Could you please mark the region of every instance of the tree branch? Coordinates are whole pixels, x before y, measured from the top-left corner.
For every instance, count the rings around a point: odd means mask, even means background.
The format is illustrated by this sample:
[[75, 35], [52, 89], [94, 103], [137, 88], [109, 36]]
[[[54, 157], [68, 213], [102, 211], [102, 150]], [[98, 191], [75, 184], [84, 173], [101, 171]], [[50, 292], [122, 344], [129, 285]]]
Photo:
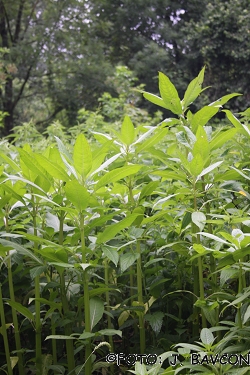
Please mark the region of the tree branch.
[[20, 89], [18, 94], [13, 102], [12, 107], [13, 111], [19, 101], [21, 97], [26, 84], [27, 84], [28, 79], [29, 79], [32, 68], [33, 68], [34, 62], [29, 66], [29, 67], [27, 71], [26, 75]]
[[53, 119], [58, 113], [64, 109], [61, 105], [60, 107], [59, 107], [56, 109], [55, 110], [47, 119], [38, 121], [34, 124], [36, 125], [39, 125], [47, 123]]
[[15, 31], [13, 40], [13, 44], [16, 44], [18, 40], [21, 28], [21, 22], [22, 16], [25, 0], [20, 0], [18, 13], [17, 15]]

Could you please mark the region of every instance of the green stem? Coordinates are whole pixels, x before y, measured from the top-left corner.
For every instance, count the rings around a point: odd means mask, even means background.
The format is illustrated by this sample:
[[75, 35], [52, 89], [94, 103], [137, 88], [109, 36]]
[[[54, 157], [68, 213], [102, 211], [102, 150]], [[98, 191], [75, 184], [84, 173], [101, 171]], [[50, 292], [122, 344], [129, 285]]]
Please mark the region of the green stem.
[[[13, 308], [12, 307], [12, 311], [13, 323], [14, 327], [15, 341], [18, 359], [18, 372], [20, 375], [24, 375], [24, 370], [23, 357], [21, 344], [19, 328], [18, 320], [17, 315], [17, 311]], [[14, 292], [12, 275], [11, 264], [11, 258], [9, 255], [8, 264], [8, 279], [10, 296], [10, 300], [14, 302], [15, 302], [15, 297]]]
[[[57, 363], [57, 351], [56, 340], [52, 339], [52, 351], [53, 365], [56, 365]], [[52, 315], [51, 324], [51, 331], [52, 335], [56, 335], [56, 325], [54, 321], [53, 323], [53, 317]]]
[[[18, 371], [20, 375], [24, 375], [24, 370], [23, 357], [21, 343], [19, 328], [18, 320], [17, 316], [17, 312], [13, 307], [12, 309], [12, 313], [15, 336], [15, 341], [18, 359]], [[10, 300], [14, 302], [15, 302], [14, 286], [13, 285], [12, 270], [11, 257], [9, 253], [8, 262], [8, 279], [10, 296]], [[5, 219], [6, 232], [8, 233], [9, 231], [8, 218], [8, 214], [6, 214]]]
[[[243, 278], [242, 261], [244, 260], [240, 260], [239, 263], [239, 273], [238, 290], [238, 294], [241, 293], [242, 293], [244, 281], [243, 282]], [[241, 301], [238, 305], [238, 323], [240, 329], [241, 327], [242, 329], [243, 325], [241, 314]]]
[[[108, 259], [106, 259], [104, 260], [105, 274], [104, 276], [105, 280], [105, 284], [107, 288], [109, 285], [109, 264]], [[109, 290], [107, 290], [105, 294], [106, 300], [106, 307], [108, 314], [111, 314], [110, 313], [110, 299]], [[109, 336], [110, 351], [113, 353], [114, 351], [114, 347], [113, 340], [112, 336]], [[111, 319], [110, 315], [108, 315], [107, 314], [108, 329], [112, 329]], [[111, 375], [112, 374], [114, 373], [114, 365], [111, 365], [110, 368]]]
[[[203, 257], [199, 257], [198, 260], [198, 266], [199, 286], [199, 294], [201, 301], [204, 301], [205, 299], [204, 285], [203, 274]], [[195, 239], [193, 239], [193, 242], [200, 244], [200, 235], [196, 233], [198, 229], [196, 225], [195, 224], [192, 226], [193, 232], [194, 236], [195, 234]], [[193, 185], [194, 197], [194, 210], [197, 211], [197, 205], [196, 188], [195, 181]], [[202, 309], [201, 308], [202, 324], [202, 328], [206, 328], [207, 327], [207, 323], [206, 318]], [[194, 282], [196, 282], [195, 279]]]
[[[69, 373], [70, 372], [75, 375], [74, 368], [75, 370], [74, 352], [73, 341], [71, 340], [65, 340], [66, 344], [67, 360]], [[64, 316], [67, 316], [70, 310], [69, 309], [68, 301], [67, 299], [65, 286], [64, 271], [63, 271], [61, 272], [60, 273], [60, 283], [61, 297], [63, 310]], [[66, 336], [70, 336], [72, 332], [72, 327], [71, 323], [65, 325], [65, 334]]]
[[11, 365], [9, 345], [8, 341], [6, 325], [4, 308], [2, 294], [2, 284], [0, 284], [0, 308], [1, 326], [4, 343], [4, 347], [6, 358], [8, 373], [8, 375], [13, 375], [13, 373]]
[[[137, 263], [137, 281], [138, 297], [138, 301], [140, 306], [144, 306], [143, 295], [143, 284], [142, 280], [143, 280], [142, 268], [141, 253], [140, 242], [138, 239], [137, 244], [137, 252], [138, 256]], [[139, 322], [140, 342], [140, 350], [141, 354], [145, 354], [145, 335], [144, 316], [144, 312], [139, 313]]]
[[[87, 270], [83, 271], [83, 280], [84, 300], [84, 304], [85, 326], [85, 332], [91, 333], [91, 320], [90, 316], [89, 299], [90, 301], [89, 294], [89, 284], [88, 275]], [[89, 338], [85, 341], [87, 341], [85, 348], [85, 359], [86, 363], [85, 368], [85, 373], [87, 374], [91, 374], [92, 370], [91, 352], [91, 339]], [[87, 259], [86, 254], [85, 240], [84, 225], [84, 217], [83, 213], [80, 213], [80, 227], [81, 239], [82, 261], [85, 264]]]
[[[36, 374], [38, 375], [42, 375], [42, 348], [41, 342], [42, 340], [41, 335], [42, 325], [41, 327], [40, 313], [41, 309], [40, 308], [40, 301], [39, 303], [40, 295], [40, 279], [39, 275], [35, 277], [35, 319], [36, 341]], [[37, 236], [37, 207], [35, 203], [35, 198], [32, 194], [32, 203], [33, 207], [32, 211], [33, 223], [34, 236]], [[34, 250], [37, 254], [38, 250], [38, 242], [34, 240]]]
[[[68, 365], [68, 369], [72, 374], [76, 373], [74, 371], [75, 367], [74, 352], [73, 340], [65, 340], [66, 342], [67, 361]], [[65, 284], [64, 269], [60, 274], [60, 285], [61, 297], [64, 315], [67, 315], [70, 311], [68, 302], [66, 294]], [[59, 222], [59, 244], [63, 246], [63, 228], [64, 220], [65, 216], [63, 211], [62, 210], [60, 215]], [[70, 336], [72, 332], [72, 324], [70, 323], [65, 325], [65, 334], [66, 336]]]

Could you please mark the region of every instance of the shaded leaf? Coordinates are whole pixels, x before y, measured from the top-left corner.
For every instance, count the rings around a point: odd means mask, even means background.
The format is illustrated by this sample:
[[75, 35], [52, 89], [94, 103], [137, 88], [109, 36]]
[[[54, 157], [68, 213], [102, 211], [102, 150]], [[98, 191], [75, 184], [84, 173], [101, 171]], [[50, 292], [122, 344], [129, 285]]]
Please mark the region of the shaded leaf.
[[91, 331], [101, 319], [103, 315], [104, 311], [104, 303], [101, 299], [97, 297], [94, 297], [89, 300], [89, 304], [91, 323]]

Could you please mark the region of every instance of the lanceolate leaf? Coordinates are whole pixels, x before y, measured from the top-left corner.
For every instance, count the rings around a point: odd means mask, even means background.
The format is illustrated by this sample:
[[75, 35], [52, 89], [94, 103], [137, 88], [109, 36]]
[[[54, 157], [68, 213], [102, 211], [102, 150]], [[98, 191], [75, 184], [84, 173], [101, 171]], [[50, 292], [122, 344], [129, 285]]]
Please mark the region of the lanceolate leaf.
[[145, 98], [146, 99], [154, 104], [155, 104], [166, 109], [168, 109], [168, 107], [163, 100], [163, 99], [153, 94], [147, 92], [143, 92], [143, 95]]
[[62, 157], [63, 154], [65, 158], [66, 157], [69, 161], [73, 163], [72, 157], [71, 156], [67, 149], [64, 145], [62, 141], [56, 136], [55, 137], [58, 147], [59, 151]]
[[210, 149], [213, 150], [219, 148], [225, 144], [228, 141], [234, 138], [238, 130], [236, 129], [229, 129], [229, 130], [221, 132], [212, 139], [210, 143]]
[[46, 170], [39, 164], [37, 164], [37, 163], [34, 157], [35, 157], [35, 154], [31, 153], [32, 154], [29, 154], [25, 151], [21, 149], [19, 151], [20, 157], [23, 162], [31, 171], [32, 172], [38, 176], [42, 177], [43, 179], [48, 181], [49, 184], [51, 184], [51, 179], [48, 178], [48, 175], [46, 175]]
[[124, 120], [122, 124], [121, 131], [121, 139], [125, 145], [131, 145], [133, 142], [135, 138], [135, 131], [134, 126], [129, 116], [125, 116]]
[[104, 303], [101, 299], [97, 297], [94, 297], [90, 299], [89, 304], [90, 311], [91, 325], [91, 331], [101, 319], [103, 315], [104, 309]]
[[203, 67], [198, 76], [190, 82], [186, 91], [183, 99], [184, 110], [186, 110], [189, 105], [199, 96], [202, 91], [202, 85], [204, 78], [205, 67]]
[[204, 165], [205, 160], [204, 160], [200, 154], [196, 154], [193, 158], [190, 163], [190, 171], [192, 175], [192, 176], [196, 177], [202, 172]]
[[232, 124], [243, 134], [248, 137], [250, 136], [250, 131], [247, 126], [243, 124], [228, 110], [224, 110], [223, 112], [225, 112], [227, 117]]
[[20, 166], [13, 161], [13, 160], [3, 153], [0, 153], [0, 158], [4, 159], [7, 164], [9, 164], [12, 168], [14, 170], [17, 172], [19, 172], [21, 170]]
[[216, 168], [224, 162], [222, 161], [218, 161], [220, 162], [217, 162], [204, 169], [199, 175], [198, 178], [199, 178], [207, 174], [212, 171], [212, 170]]
[[231, 98], [242, 95], [243, 94], [235, 93], [231, 93], [233, 94], [229, 94], [222, 97], [214, 102], [210, 103], [209, 106], [214, 106], [214, 107], [216, 106], [221, 107], [228, 102]]
[[142, 166], [138, 165], [129, 165], [127, 166], [115, 169], [107, 173], [102, 177], [100, 179], [95, 186], [96, 190], [97, 190], [101, 187], [109, 183], [112, 183], [117, 181], [123, 178], [136, 173], [140, 170]]
[[118, 158], [121, 156], [121, 153], [118, 153], [107, 160], [98, 168], [92, 172], [90, 176], [92, 177], [93, 176], [97, 173], [98, 173], [104, 170], [112, 163]]
[[137, 152], [140, 152], [144, 150], [148, 149], [164, 139], [166, 135], [168, 132], [168, 128], [165, 128], [161, 129], [157, 129], [155, 134], [153, 136], [146, 140], [142, 143], [140, 143], [137, 147]]
[[40, 154], [36, 154], [35, 157], [39, 164], [53, 177], [57, 179], [59, 179], [63, 181], [67, 181], [70, 179], [66, 171], [59, 165], [54, 162], [52, 162], [47, 158], [44, 156]]
[[80, 211], [84, 210], [88, 205], [89, 199], [89, 194], [86, 188], [82, 185], [76, 180], [74, 180], [66, 183], [65, 190], [66, 195], [69, 201]]
[[122, 337], [122, 332], [121, 330], [111, 329], [104, 329], [97, 332], [99, 333], [97, 334], [110, 336], [117, 335], [121, 337]]
[[88, 142], [83, 134], [79, 134], [75, 143], [74, 148], [73, 154], [74, 166], [77, 171], [82, 177], [86, 177], [86, 176], [91, 169], [92, 167], [92, 154], [90, 146]]
[[174, 113], [179, 115], [182, 114], [182, 108], [180, 99], [177, 91], [175, 87], [168, 77], [164, 74], [160, 72], [159, 73], [159, 88], [161, 96], [165, 104], [167, 109], [171, 110]]
[[150, 182], [143, 187], [140, 194], [140, 200], [145, 197], [150, 196], [148, 195], [152, 194], [159, 184], [159, 182], [157, 181], [152, 181]]
[[14, 242], [8, 240], [2, 239], [0, 239], [0, 243], [4, 246], [9, 248], [7, 249], [14, 249], [20, 254], [25, 255], [29, 257], [39, 264], [42, 264], [43, 266], [43, 263], [37, 256], [33, 254], [33, 252], [18, 244]]
[[109, 226], [102, 232], [100, 232], [97, 238], [97, 243], [104, 243], [114, 238], [116, 235], [118, 233], [125, 228], [130, 226], [139, 215], [142, 215], [137, 213], [136, 213], [129, 216], [128, 216], [119, 222], [115, 224]]
[[219, 109], [218, 107], [214, 107], [204, 106], [204, 107], [194, 114], [191, 121], [191, 128], [194, 134], [196, 132], [199, 125], [202, 126], [206, 125], [207, 122], [217, 113]]
[[9, 305], [31, 321], [34, 321], [34, 316], [29, 309], [24, 306], [18, 302], [9, 300], [7, 303]]

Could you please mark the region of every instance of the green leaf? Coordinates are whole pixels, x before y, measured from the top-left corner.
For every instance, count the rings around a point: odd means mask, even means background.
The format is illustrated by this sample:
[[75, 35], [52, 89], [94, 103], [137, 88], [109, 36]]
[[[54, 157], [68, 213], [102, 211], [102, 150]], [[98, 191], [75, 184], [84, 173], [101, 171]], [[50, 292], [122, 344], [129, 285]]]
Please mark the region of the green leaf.
[[53, 177], [57, 179], [59, 179], [63, 181], [68, 181], [69, 179], [69, 177], [66, 171], [59, 165], [54, 162], [52, 162], [47, 158], [44, 156], [40, 154], [36, 154], [35, 157], [39, 164]]
[[89, 203], [90, 196], [86, 188], [82, 185], [76, 180], [74, 180], [66, 183], [65, 188], [65, 193], [68, 200], [80, 211], [85, 210]]
[[84, 340], [95, 336], [97, 334], [89, 332], [85, 332], [83, 333], [79, 336], [80, 341], [81, 340]]
[[207, 345], [211, 345], [214, 341], [215, 339], [212, 332], [207, 328], [203, 328], [201, 331], [200, 336], [200, 338], [203, 344]]
[[232, 124], [238, 129], [238, 131], [248, 137], [250, 136], [250, 131], [247, 126], [243, 124], [233, 115], [231, 111], [227, 110], [223, 110], [223, 112], [225, 112], [227, 117]]
[[[207, 138], [205, 131], [204, 132], [204, 134], [197, 138], [196, 142], [194, 143], [193, 150], [193, 155], [195, 158], [195, 155], [200, 154], [202, 158], [203, 158], [205, 162], [209, 156], [210, 150], [209, 144]], [[201, 127], [198, 127], [198, 129], [200, 129], [205, 130]]]
[[160, 94], [165, 104], [167, 109], [171, 110], [174, 113], [178, 115], [182, 114], [182, 107], [180, 99], [177, 91], [175, 87], [168, 77], [164, 74], [160, 72], [159, 73], [159, 88]]
[[221, 107], [226, 103], [232, 98], [237, 96], [241, 96], [243, 94], [235, 93], [231, 93], [233, 94], [229, 94], [222, 97], [214, 102], [210, 103], [209, 106], [214, 106], [214, 107], [216, 106]]
[[101, 299], [97, 297], [94, 297], [89, 300], [90, 315], [91, 321], [91, 331], [101, 319], [103, 315], [104, 311], [104, 303]]
[[74, 147], [73, 154], [74, 166], [77, 172], [84, 178], [90, 171], [92, 167], [92, 152], [90, 146], [88, 142], [83, 134], [79, 134], [76, 140]]
[[61, 157], [63, 155], [65, 157], [71, 162], [73, 163], [72, 157], [71, 156], [67, 149], [64, 145], [62, 141], [56, 136], [55, 137], [58, 147]]
[[18, 164], [17, 164], [9, 157], [5, 154], [1, 152], [0, 155], [1, 158], [5, 160], [5, 162], [11, 166], [14, 171], [19, 172], [20, 172], [21, 168]]
[[149, 322], [151, 327], [157, 336], [159, 334], [163, 323], [164, 313], [160, 311], [157, 311], [151, 314], [146, 314], [144, 317], [145, 320]]
[[10, 357], [11, 368], [13, 369], [16, 365], [17, 364], [19, 359], [18, 356], [14, 356]]
[[45, 191], [39, 186], [31, 181], [21, 177], [13, 175], [8, 175], [8, 178], [1, 182], [3, 183], [9, 180], [16, 181], [20, 181], [24, 182], [24, 183], [29, 185], [39, 190], [46, 195]]
[[198, 178], [199, 178], [207, 174], [216, 168], [224, 162], [222, 161], [218, 161], [220, 162], [217, 162], [204, 169], [199, 175]]
[[181, 171], [176, 172], [169, 170], [158, 170], [160, 171], [155, 171], [151, 173], [151, 174], [160, 176], [164, 178], [164, 180], [169, 180], [167, 179], [174, 180], [172, 179], [179, 181], [186, 181], [187, 177], [186, 174]]
[[190, 173], [195, 177], [199, 176], [203, 169], [205, 161], [200, 154], [196, 154], [193, 158], [190, 163], [189, 170], [190, 168]]
[[45, 340], [51, 339], [54, 340], [72, 340], [76, 339], [76, 338], [72, 336], [62, 335], [50, 335], [46, 337]]
[[29, 309], [24, 306], [18, 302], [14, 301], [7, 301], [6, 303], [16, 310], [16, 311], [24, 316], [31, 321], [34, 321], [34, 316]]
[[191, 222], [191, 212], [189, 212], [187, 211], [184, 216], [182, 222], [181, 229], [183, 229], [187, 227]]
[[122, 337], [122, 332], [121, 330], [111, 329], [104, 329], [99, 331], [98, 330], [98, 334], [102, 335], [111, 336], [117, 335], [121, 337]]
[[208, 251], [200, 244], [198, 244], [194, 243], [193, 246], [194, 249], [197, 253], [202, 255], [206, 253]]
[[199, 96], [202, 91], [202, 84], [204, 79], [205, 67], [203, 67], [198, 76], [190, 82], [184, 96], [183, 100], [184, 110], [186, 110], [189, 105]]
[[136, 213], [128, 216], [117, 223], [109, 226], [102, 232], [100, 232], [97, 238], [97, 244], [104, 243], [114, 238], [116, 235], [118, 233], [123, 229], [130, 226], [139, 215], [141, 215], [142, 214]]
[[39, 267], [34, 267], [30, 269], [30, 275], [31, 279], [33, 279], [37, 276], [39, 276], [43, 273], [47, 271], [47, 267], [45, 266], [37, 266]]
[[248, 306], [243, 318], [243, 324], [244, 324], [249, 320], [250, 316], [250, 306]]
[[227, 281], [233, 278], [235, 278], [239, 271], [231, 268], [224, 268], [226, 269], [222, 269], [220, 275], [220, 287], [222, 288]]
[[155, 104], [166, 109], [168, 109], [168, 106], [164, 103], [163, 99], [153, 94], [147, 92], [143, 92], [143, 94], [144, 98], [153, 103], [154, 104]]
[[219, 237], [209, 233], [201, 232], [203, 233], [199, 233], [197, 234], [201, 234], [201, 235], [209, 238], [216, 241], [224, 244], [231, 245], [231, 244], [225, 241]]
[[162, 129], [158, 129], [154, 132], [156, 133], [148, 139], [138, 145], [137, 148], [136, 147], [137, 152], [141, 152], [149, 149], [149, 148], [153, 146], [164, 139], [169, 130], [168, 128], [164, 128]]
[[49, 186], [51, 185], [51, 181], [48, 177], [46, 173], [46, 170], [38, 164], [36, 163], [35, 154], [31, 153], [31, 154], [28, 153], [22, 149], [19, 149], [20, 158], [29, 170], [38, 176], [42, 178], [48, 182]]
[[112, 183], [117, 181], [123, 178], [136, 173], [140, 170], [142, 166], [140, 165], [129, 165], [119, 168], [115, 169], [109, 172], [108, 172], [102, 177], [100, 179], [95, 186], [96, 190], [97, 190], [103, 186], [109, 184], [107, 183]]
[[18, 253], [29, 257], [39, 264], [43, 265], [43, 262], [37, 257], [31, 251], [20, 245], [14, 242], [3, 239], [0, 239], [0, 243], [4, 246], [9, 248], [10, 249], [15, 249]]
[[191, 128], [194, 134], [195, 133], [197, 132], [198, 126], [203, 126], [218, 112], [219, 108], [215, 107], [204, 106], [204, 107], [194, 114], [191, 121]]
[[144, 185], [142, 189], [141, 188], [140, 197], [140, 201], [143, 198], [148, 196], [152, 194], [157, 187], [158, 187], [159, 183], [158, 181], [152, 181], [148, 183], [149, 184]]
[[60, 312], [62, 308], [62, 304], [60, 301], [60, 303], [48, 300], [44, 298], [30, 298], [29, 300], [29, 304], [33, 301], [37, 301], [41, 303], [42, 304], [44, 304], [54, 308], [54, 309], [58, 309]]
[[[108, 159], [96, 169], [94, 170], [93, 171], [90, 176], [92, 177], [93, 176], [97, 173], [98, 173], [104, 170], [112, 163], [123, 154], [119, 153], [115, 155]], [[95, 163], [95, 160], [97, 159], [94, 159], [93, 163]]]
[[114, 248], [113, 248], [110, 246], [103, 246], [102, 249], [105, 256], [106, 257], [110, 260], [116, 265], [114, 266], [117, 266], [119, 259], [119, 255], [118, 251]]
[[125, 272], [130, 266], [134, 264], [134, 262], [138, 259], [139, 255], [140, 254], [134, 253], [125, 253], [120, 256], [120, 259], [121, 273]]
[[228, 141], [234, 138], [234, 137], [238, 131], [237, 129], [230, 129], [226, 131], [223, 131], [218, 134], [211, 140], [210, 145], [210, 149], [212, 150], [220, 148], [222, 146]]
[[135, 130], [132, 122], [129, 116], [125, 116], [124, 120], [122, 124], [121, 131], [121, 138], [122, 142], [128, 146], [132, 144], [134, 142], [135, 136]]
[[191, 216], [192, 218], [193, 223], [200, 229], [201, 232], [203, 230], [206, 222], [206, 217], [202, 212], [196, 211], [198, 212], [193, 212]]

